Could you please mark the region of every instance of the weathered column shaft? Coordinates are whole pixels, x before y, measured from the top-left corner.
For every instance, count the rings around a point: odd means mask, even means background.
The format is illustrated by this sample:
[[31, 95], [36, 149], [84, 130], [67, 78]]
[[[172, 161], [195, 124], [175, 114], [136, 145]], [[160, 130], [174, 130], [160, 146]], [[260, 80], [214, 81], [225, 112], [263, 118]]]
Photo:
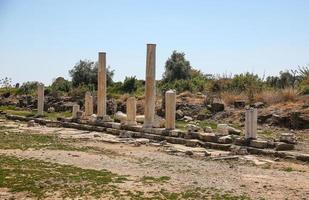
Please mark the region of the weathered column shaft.
[[138, 124], [136, 122], [136, 102], [135, 97], [129, 97], [127, 100], [126, 110], [127, 112], [127, 124], [130, 125], [134, 125]]
[[80, 106], [78, 104], [74, 104], [72, 110], [72, 118], [75, 119], [77, 118], [77, 112], [80, 110]]
[[88, 92], [90, 91], [86, 92], [85, 97], [85, 116], [91, 116], [93, 113], [93, 98], [90, 92]]
[[256, 139], [257, 129], [257, 109], [251, 108], [246, 110], [245, 119], [245, 138], [249, 138]]
[[97, 115], [98, 117], [102, 117], [106, 115], [106, 90], [107, 86], [106, 71], [106, 53], [104, 52], [99, 52], [98, 57], [98, 80], [97, 100]]
[[146, 67], [146, 76], [145, 97], [145, 111], [144, 128], [148, 128], [153, 126], [155, 111], [155, 107], [156, 89], [155, 77], [156, 55], [156, 45], [154, 44], [147, 44], [147, 48]]
[[39, 115], [43, 115], [44, 113], [44, 84], [40, 84], [39, 83], [38, 88], [37, 92], [38, 96], [37, 108], [38, 112], [37, 114]]
[[172, 90], [170, 90], [165, 93], [165, 110], [166, 124], [165, 128], [168, 129], [175, 129], [175, 125], [176, 111], [176, 92]]

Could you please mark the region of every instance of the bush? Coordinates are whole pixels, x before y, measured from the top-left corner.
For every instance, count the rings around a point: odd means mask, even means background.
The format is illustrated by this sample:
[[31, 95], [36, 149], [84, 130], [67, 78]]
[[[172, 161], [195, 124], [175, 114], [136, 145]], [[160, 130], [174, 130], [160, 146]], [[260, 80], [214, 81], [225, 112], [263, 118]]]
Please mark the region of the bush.
[[165, 71], [163, 75], [163, 82], [169, 82], [179, 80], [186, 80], [190, 78], [191, 76], [190, 70], [191, 70], [190, 62], [185, 59], [185, 55], [184, 53], [180, 53], [176, 51], [173, 51], [172, 55], [168, 59], [165, 64]]
[[50, 88], [51, 91], [50, 91], [53, 96], [58, 96], [63, 94], [64, 93], [68, 93], [71, 89], [72, 85], [70, 81], [66, 80], [62, 77], [57, 77], [59, 78], [55, 79]]
[[33, 95], [36, 93], [39, 82], [35, 81], [30, 81], [23, 83], [21, 87], [18, 89], [18, 93], [20, 94]]
[[123, 92], [130, 93], [130, 94], [135, 92], [137, 89], [137, 80], [135, 76], [131, 77], [126, 77], [123, 83], [121, 88]]
[[[69, 71], [69, 73], [72, 78], [72, 83], [74, 87], [77, 87], [81, 85], [85, 85], [91, 87], [89, 88], [93, 88], [97, 89], [97, 77], [98, 67], [98, 63], [96, 62], [85, 60], [80, 60], [73, 68], [73, 69]], [[109, 66], [106, 70], [107, 70], [107, 85], [111, 85], [113, 82], [112, 77], [113, 79], [114, 72], [112, 69], [111, 71]]]

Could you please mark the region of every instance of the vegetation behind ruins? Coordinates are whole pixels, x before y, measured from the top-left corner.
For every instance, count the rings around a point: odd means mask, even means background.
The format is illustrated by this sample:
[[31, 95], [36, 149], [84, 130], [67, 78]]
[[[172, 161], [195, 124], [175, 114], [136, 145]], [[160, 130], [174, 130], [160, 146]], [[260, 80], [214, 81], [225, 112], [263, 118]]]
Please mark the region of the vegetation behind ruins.
[[[162, 79], [157, 81], [158, 90], [158, 94], [161, 95], [168, 89], [174, 89], [179, 93], [186, 91], [193, 93], [200, 92], [217, 98], [221, 98], [226, 104], [230, 104], [239, 98], [251, 102], [262, 101], [268, 104], [278, 103], [289, 100], [294, 101], [298, 95], [309, 94], [309, 66], [298, 67], [298, 70], [289, 70], [281, 71], [278, 76], [261, 77], [253, 73], [244, 73], [232, 75], [223, 74], [219, 75], [206, 74], [199, 70], [195, 69], [185, 57], [183, 52], [174, 51], [165, 64], [165, 71], [162, 76]], [[62, 77], [55, 78], [53, 83], [45, 89], [45, 94], [57, 97], [62, 96], [69, 96], [77, 98], [82, 98], [87, 90], [95, 91], [97, 86], [97, 71], [98, 67], [97, 63], [89, 60], [81, 60], [68, 72], [73, 80], [67, 80]], [[119, 81], [117, 82], [113, 81], [113, 75], [116, 72], [109, 67], [107, 69], [107, 77], [108, 93], [109, 97], [118, 98], [125, 94], [135, 95], [141, 97], [143, 97], [145, 81], [139, 80], [134, 76], [125, 78], [123, 82]], [[34, 81], [29, 81], [22, 84], [17, 83], [14, 88], [11, 83], [12, 79], [5, 77], [0, 82], [1, 86], [0, 91], [1, 94], [9, 93], [18, 94], [35, 95], [38, 82]]]

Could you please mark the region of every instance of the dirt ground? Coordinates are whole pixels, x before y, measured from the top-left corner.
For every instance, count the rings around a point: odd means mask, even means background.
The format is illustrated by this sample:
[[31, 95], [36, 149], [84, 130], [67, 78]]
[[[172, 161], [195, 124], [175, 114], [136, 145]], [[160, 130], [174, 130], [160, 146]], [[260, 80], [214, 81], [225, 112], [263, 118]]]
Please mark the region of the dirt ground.
[[[236, 199], [241, 199], [242, 195], [249, 199], [309, 199], [309, 164], [293, 161], [253, 155], [232, 156], [227, 152], [208, 149], [206, 151], [212, 155], [206, 157], [204, 148], [192, 148], [179, 145], [165, 144], [152, 142], [145, 139], [128, 139], [97, 132], [90, 132], [71, 129], [46, 127], [37, 125], [33, 127], [28, 127], [24, 123], [8, 121], [1, 118], [0, 125], [7, 136], [13, 133], [48, 135], [57, 135], [57, 140], [63, 140], [67, 142], [73, 147], [79, 148], [81, 150], [56, 148], [50, 149], [45, 147], [39, 148], [21, 148], [8, 147], [4, 144], [0, 144], [0, 155], [11, 156], [26, 159], [32, 159], [64, 165], [69, 165], [84, 169], [100, 170], [104, 169], [116, 174], [128, 176], [130, 181], [116, 184], [120, 189], [132, 191], [137, 190], [146, 194], [152, 191], [159, 191], [163, 189], [171, 193], [179, 193], [190, 189], [205, 188], [218, 192], [234, 195]], [[27, 191], [14, 192], [9, 188], [0, 184], [0, 199], [32, 199], [31, 195], [26, 195]], [[141, 180], [146, 177], [166, 177], [159, 181], [147, 182]], [[48, 195], [47, 199], [54, 199], [60, 191], [53, 191], [54, 195]], [[220, 199], [234, 199], [224, 196]], [[92, 150], [84, 152], [83, 148]], [[100, 199], [106, 199], [102, 195]], [[199, 199], [194, 197], [190, 199]]]

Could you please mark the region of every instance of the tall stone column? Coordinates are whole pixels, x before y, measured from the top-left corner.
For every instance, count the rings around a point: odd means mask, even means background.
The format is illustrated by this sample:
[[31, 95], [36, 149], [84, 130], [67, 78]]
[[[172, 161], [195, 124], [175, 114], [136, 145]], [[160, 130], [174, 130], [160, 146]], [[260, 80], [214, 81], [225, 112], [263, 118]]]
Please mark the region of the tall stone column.
[[165, 110], [166, 124], [165, 128], [170, 130], [175, 129], [175, 125], [176, 111], [176, 92], [172, 90], [167, 90], [165, 94]]
[[91, 116], [93, 113], [93, 98], [90, 92], [88, 90], [85, 95], [85, 116]]
[[155, 76], [156, 56], [156, 44], [147, 44], [147, 48], [146, 67], [146, 76], [145, 97], [145, 113], [144, 126], [145, 128], [149, 128], [153, 126], [155, 111], [155, 107], [156, 89]]
[[136, 101], [135, 97], [129, 97], [127, 100], [126, 108], [127, 114], [127, 125], [135, 125], [137, 124], [136, 119]]
[[43, 114], [44, 116], [44, 84], [40, 84], [39, 83], [38, 88], [37, 92], [38, 96], [37, 108], [38, 112], [37, 114], [42, 116]]
[[75, 119], [77, 118], [77, 112], [80, 110], [80, 106], [78, 104], [74, 104], [72, 110], [72, 118]]
[[104, 52], [99, 52], [98, 57], [98, 81], [97, 100], [97, 116], [103, 118], [105, 115], [106, 117], [106, 90], [107, 86], [106, 71], [106, 53]]
[[253, 108], [251, 108], [246, 110], [245, 119], [245, 138], [247, 139], [251, 138], [252, 139], [256, 139], [257, 131], [257, 109]]

